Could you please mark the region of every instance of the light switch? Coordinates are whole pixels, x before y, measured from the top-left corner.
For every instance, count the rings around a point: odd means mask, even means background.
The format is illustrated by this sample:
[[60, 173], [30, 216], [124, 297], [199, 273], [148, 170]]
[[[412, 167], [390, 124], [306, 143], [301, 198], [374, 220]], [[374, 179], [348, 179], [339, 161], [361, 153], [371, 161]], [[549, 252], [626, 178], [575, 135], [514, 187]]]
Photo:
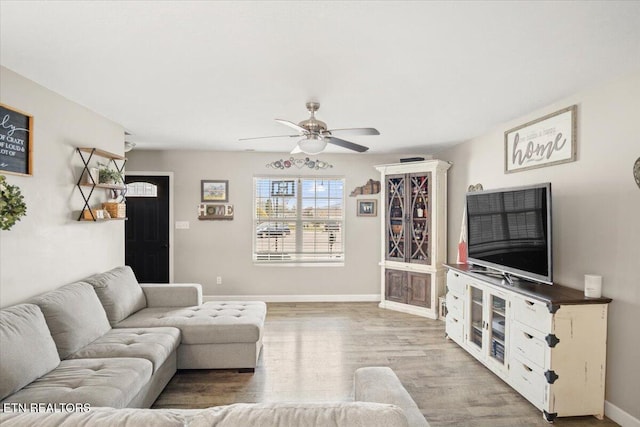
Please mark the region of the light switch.
[[190, 227], [190, 225], [188, 221], [176, 221], [175, 224], [175, 228], [178, 229], [189, 229]]

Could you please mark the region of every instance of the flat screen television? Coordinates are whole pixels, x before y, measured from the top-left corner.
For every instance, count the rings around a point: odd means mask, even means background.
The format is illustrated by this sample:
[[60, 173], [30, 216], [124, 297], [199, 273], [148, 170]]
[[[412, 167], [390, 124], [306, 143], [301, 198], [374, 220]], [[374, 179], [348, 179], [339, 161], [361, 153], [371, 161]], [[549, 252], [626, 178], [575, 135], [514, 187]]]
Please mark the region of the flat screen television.
[[466, 193], [467, 233], [468, 263], [500, 272], [508, 281], [512, 275], [537, 282], [548, 284], [553, 284], [552, 259], [551, 183], [544, 183], [528, 186]]

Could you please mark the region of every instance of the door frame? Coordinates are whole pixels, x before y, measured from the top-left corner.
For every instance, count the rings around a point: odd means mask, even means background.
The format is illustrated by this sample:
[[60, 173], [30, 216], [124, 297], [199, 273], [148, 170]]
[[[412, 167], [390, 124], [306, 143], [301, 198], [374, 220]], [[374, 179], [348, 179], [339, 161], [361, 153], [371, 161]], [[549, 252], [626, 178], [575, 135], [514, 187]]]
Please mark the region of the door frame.
[[169, 179], [169, 218], [168, 222], [169, 244], [169, 283], [174, 283], [174, 229], [173, 225], [174, 221], [174, 172], [146, 171], [133, 171], [125, 170], [125, 176], [167, 176]]

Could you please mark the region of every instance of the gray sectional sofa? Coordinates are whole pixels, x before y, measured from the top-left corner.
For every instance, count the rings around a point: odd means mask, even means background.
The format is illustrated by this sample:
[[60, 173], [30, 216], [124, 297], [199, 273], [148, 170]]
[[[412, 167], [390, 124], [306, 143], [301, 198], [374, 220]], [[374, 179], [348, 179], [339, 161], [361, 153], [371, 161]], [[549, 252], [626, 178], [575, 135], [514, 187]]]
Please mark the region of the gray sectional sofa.
[[[160, 285], [139, 285], [130, 267], [120, 267], [43, 294], [27, 302], [0, 310], [0, 424], [4, 425], [159, 425], [229, 426], [234, 425], [393, 425], [426, 426], [426, 421], [393, 372], [387, 368], [363, 368], [356, 372], [354, 380], [355, 402], [304, 404], [295, 403], [239, 404], [202, 410], [151, 410], [122, 408], [149, 408], [178, 369], [255, 368], [260, 353], [266, 306], [263, 302], [202, 302], [201, 286], [196, 284]], [[63, 405], [76, 405], [73, 411]]]

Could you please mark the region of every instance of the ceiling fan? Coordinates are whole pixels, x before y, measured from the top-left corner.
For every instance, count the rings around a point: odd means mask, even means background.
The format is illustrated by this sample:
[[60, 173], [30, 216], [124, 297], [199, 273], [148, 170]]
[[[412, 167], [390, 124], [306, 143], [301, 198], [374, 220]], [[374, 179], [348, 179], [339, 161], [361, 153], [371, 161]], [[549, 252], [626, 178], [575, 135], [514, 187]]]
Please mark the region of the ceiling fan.
[[285, 135], [245, 138], [239, 139], [242, 141], [246, 140], [281, 137], [302, 137], [291, 153], [293, 154], [302, 152], [313, 155], [318, 154], [323, 151], [328, 143], [359, 152], [365, 152], [369, 148], [337, 137], [338, 136], [349, 136], [380, 135], [379, 131], [374, 128], [363, 128], [327, 129], [326, 123], [315, 118], [315, 113], [321, 105], [317, 102], [307, 102], [306, 107], [310, 114], [310, 118], [302, 121], [297, 124], [290, 121], [279, 119], [275, 119], [277, 122], [295, 129], [299, 133], [294, 135]]

